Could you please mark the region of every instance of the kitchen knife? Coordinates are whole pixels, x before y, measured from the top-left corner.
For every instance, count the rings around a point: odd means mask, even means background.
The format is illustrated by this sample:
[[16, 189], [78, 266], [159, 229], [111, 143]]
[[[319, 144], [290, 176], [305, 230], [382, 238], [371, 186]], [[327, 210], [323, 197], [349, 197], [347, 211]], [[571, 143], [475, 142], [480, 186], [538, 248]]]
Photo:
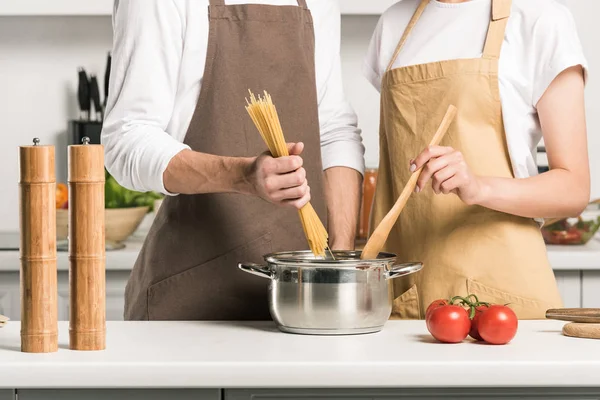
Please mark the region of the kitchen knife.
[[551, 309], [546, 312], [546, 318], [550, 319], [573, 322], [582, 323], [600, 323], [600, 309], [594, 308], [566, 308], [562, 309]]
[[104, 109], [105, 107], [106, 109], [109, 90], [109, 85], [111, 69], [112, 59], [111, 53], [109, 51], [107, 58], [107, 62], [105, 74], [104, 79], [104, 94], [105, 96], [104, 101]]
[[90, 85], [87, 74], [83, 68], [79, 68], [78, 73], [79, 77], [78, 92], [78, 98], [80, 110], [81, 112], [80, 119], [84, 121], [88, 121], [91, 105], [90, 89]]
[[102, 121], [103, 117], [103, 111], [102, 105], [100, 99], [100, 95], [98, 82], [96, 76], [92, 75], [90, 79], [90, 97], [94, 107], [95, 118], [94, 120], [98, 121]]

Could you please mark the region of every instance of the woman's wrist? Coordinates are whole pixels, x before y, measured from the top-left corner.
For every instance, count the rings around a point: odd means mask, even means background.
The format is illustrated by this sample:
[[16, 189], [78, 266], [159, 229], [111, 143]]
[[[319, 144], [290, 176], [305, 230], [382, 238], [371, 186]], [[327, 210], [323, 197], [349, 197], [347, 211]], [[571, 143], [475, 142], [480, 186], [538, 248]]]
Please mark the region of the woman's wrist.
[[492, 183], [488, 177], [476, 177], [476, 181], [478, 186], [478, 190], [476, 192], [476, 196], [471, 203], [472, 205], [476, 205], [485, 207], [489, 207], [490, 202], [493, 194]]

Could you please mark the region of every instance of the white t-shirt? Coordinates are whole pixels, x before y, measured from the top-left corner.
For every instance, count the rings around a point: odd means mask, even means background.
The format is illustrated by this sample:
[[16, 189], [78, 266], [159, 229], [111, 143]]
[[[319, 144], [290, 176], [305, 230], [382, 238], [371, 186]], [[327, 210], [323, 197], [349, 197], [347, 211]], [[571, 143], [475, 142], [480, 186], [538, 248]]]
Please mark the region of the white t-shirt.
[[[112, 67], [107, 108], [102, 135], [108, 171], [125, 187], [140, 191], [155, 191], [168, 194], [163, 185], [163, 173], [173, 156], [189, 147], [182, 143], [194, 112], [203, 80], [209, 31], [208, 6], [210, 0], [116, 0], [113, 15], [114, 38]], [[308, 0], [307, 4], [312, 14], [315, 27], [315, 48], [318, 109], [321, 132], [321, 150], [324, 169], [339, 166], [351, 168], [363, 173], [364, 169], [364, 149], [356, 115], [345, 97], [342, 81], [340, 54], [340, 31], [341, 15], [338, 0]], [[278, 6], [297, 5], [297, 0], [226, 0], [226, 4], [258, 3]], [[240, 100], [240, 109], [245, 106], [243, 95]]]
[[[564, 70], [573, 66], [582, 65], [587, 73], [587, 64], [572, 15], [567, 7], [553, 0], [513, 0], [512, 12], [508, 24], [500, 58], [499, 73], [499, 85], [508, 147], [515, 176], [521, 178], [537, 175], [536, 148], [542, 137], [536, 105], [554, 79]], [[490, 20], [492, 0], [473, 0], [461, 3], [447, 3], [431, 0], [417, 24], [412, 31], [393, 68], [446, 60], [481, 57]], [[421, 0], [401, 0], [386, 11], [381, 18], [374, 34], [364, 65], [364, 74], [375, 87], [380, 91], [381, 80], [403, 33]]]

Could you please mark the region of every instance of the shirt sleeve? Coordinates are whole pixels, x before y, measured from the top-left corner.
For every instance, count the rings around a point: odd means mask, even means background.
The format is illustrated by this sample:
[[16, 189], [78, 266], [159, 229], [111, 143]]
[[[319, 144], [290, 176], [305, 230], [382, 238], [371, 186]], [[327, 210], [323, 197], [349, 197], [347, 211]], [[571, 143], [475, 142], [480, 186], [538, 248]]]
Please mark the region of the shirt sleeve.
[[535, 57], [534, 61], [533, 79], [532, 103], [535, 107], [548, 88], [557, 76], [568, 68], [579, 65], [583, 67], [586, 81], [588, 74], [588, 65], [579, 38], [575, 21], [569, 9], [563, 5], [556, 3], [548, 6], [537, 21], [533, 29], [533, 43], [531, 55]]
[[102, 134], [102, 142], [105, 147], [105, 161], [107, 169], [123, 187], [138, 191], [154, 191], [170, 195], [164, 187], [163, 174], [172, 158], [182, 150], [189, 148], [166, 132], [174, 105], [183, 46], [182, 19], [179, 9], [172, 0], [117, 0], [114, 7], [113, 20], [114, 41], [108, 103]]
[[383, 27], [383, 15], [379, 21], [374, 32], [367, 51], [362, 70], [365, 78], [374, 86], [377, 91], [381, 91], [381, 82], [382, 78], [381, 67], [381, 46]]
[[[316, 42], [315, 47], [316, 69], [317, 77], [322, 160], [324, 170], [334, 167], [347, 167], [364, 174], [365, 164], [364, 158], [365, 148], [362, 141], [361, 131], [358, 127], [357, 116], [345, 96], [342, 77], [340, 52], [341, 48], [341, 14], [338, 1], [329, 0], [323, 5], [320, 11], [323, 16], [315, 27], [315, 34]], [[325, 3], [325, 0], [317, 0], [320, 2]]]

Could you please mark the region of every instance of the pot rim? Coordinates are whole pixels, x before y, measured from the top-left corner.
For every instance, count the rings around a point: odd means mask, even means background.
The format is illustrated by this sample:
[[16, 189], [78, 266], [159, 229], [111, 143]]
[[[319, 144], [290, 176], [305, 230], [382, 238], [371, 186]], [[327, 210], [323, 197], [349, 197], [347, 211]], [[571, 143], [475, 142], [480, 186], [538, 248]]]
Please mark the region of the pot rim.
[[[269, 264], [284, 265], [291, 265], [306, 264], [307, 267], [329, 267], [333, 266], [338, 267], [349, 267], [356, 268], [358, 264], [365, 266], [379, 265], [382, 263], [396, 263], [397, 256], [393, 253], [381, 252], [377, 259], [367, 260], [361, 260], [360, 257], [363, 251], [333, 251], [333, 255], [341, 259], [334, 260], [327, 258], [316, 258], [310, 250], [292, 251], [271, 253], [264, 256], [264, 260]], [[344, 257], [352, 257], [350, 260]]]

